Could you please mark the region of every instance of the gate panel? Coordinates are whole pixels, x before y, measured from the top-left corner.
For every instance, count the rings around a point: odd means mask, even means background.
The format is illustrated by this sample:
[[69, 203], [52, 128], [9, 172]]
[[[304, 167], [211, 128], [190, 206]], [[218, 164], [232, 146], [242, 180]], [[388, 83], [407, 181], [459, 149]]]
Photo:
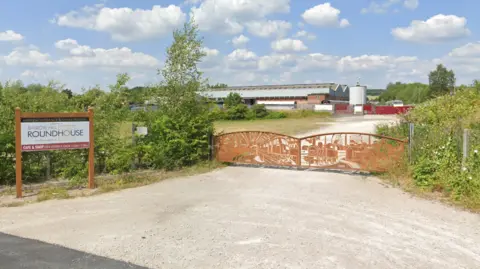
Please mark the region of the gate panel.
[[218, 161], [224, 162], [244, 164], [272, 165], [279, 166], [298, 166], [300, 153], [299, 150], [299, 139], [285, 135], [267, 132], [248, 131], [242, 132], [229, 133], [222, 135], [216, 137], [215, 146], [216, 144], [216, 157]]
[[328, 134], [321, 134], [300, 139], [301, 149], [301, 166], [305, 167], [331, 169], [353, 170], [379, 172], [385, 171], [402, 157], [404, 153], [404, 141], [386, 137], [362, 133], [332, 133]]
[[221, 162], [245, 164], [281, 166], [295, 166], [305, 168], [311, 168], [334, 169], [379, 172], [385, 171], [404, 156], [405, 141], [397, 139], [373, 134], [359, 133], [334, 133], [322, 134], [301, 138], [297, 138], [285, 135], [267, 132], [250, 131], [223, 134], [215, 138], [216, 159]]

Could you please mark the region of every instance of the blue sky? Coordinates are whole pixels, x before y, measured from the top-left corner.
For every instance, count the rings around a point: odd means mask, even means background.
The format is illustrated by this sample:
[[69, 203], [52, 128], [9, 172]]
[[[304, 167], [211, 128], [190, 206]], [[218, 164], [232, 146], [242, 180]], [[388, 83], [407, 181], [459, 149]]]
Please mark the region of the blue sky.
[[54, 78], [78, 93], [82, 88], [99, 84], [103, 86], [114, 83], [116, 73], [127, 72], [132, 76], [131, 86], [158, 82], [161, 78], [155, 73], [165, 60], [165, 49], [171, 42], [171, 31], [193, 16], [200, 28], [207, 56], [201, 66], [211, 83], [221, 82], [231, 85], [326, 82], [354, 84], [359, 76], [362, 83], [374, 88], [383, 87], [390, 81], [427, 82], [427, 75], [439, 62], [456, 71], [458, 83], [468, 83], [480, 77], [480, 45], [479, 41], [480, 19], [477, 15], [480, 2], [472, 0], [445, 1], [423, 0], [333, 0], [329, 1], [295, 0], [231, 0], [143, 1], [109, 0], [67, 1], [59, 0], [39, 1], [2, 1], [0, 21], [0, 80], [20, 79], [27, 83], [37, 82], [44, 83]]

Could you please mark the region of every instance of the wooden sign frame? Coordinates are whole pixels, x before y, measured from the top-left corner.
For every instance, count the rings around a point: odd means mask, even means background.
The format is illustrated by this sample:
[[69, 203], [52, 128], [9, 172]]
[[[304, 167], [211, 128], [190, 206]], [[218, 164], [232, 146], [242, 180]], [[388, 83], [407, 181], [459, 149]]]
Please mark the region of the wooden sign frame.
[[63, 113], [23, 113], [20, 108], [15, 108], [15, 130], [16, 166], [16, 198], [23, 198], [22, 187], [22, 148], [22, 119], [47, 119], [51, 118], [64, 119], [88, 118], [89, 126], [89, 143], [88, 150], [89, 148], [88, 161], [88, 188], [92, 189], [95, 187], [94, 178], [94, 116], [93, 109], [89, 108], [87, 112]]

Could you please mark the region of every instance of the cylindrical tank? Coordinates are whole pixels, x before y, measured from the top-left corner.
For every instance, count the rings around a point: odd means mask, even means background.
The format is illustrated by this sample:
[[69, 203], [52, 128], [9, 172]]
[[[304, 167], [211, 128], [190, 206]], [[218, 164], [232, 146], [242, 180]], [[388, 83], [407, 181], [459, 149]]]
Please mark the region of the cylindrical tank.
[[366, 92], [367, 88], [364, 86], [352, 86], [354, 87], [350, 87], [349, 98], [349, 104], [352, 105], [362, 105], [366, 104], [367, 99]]

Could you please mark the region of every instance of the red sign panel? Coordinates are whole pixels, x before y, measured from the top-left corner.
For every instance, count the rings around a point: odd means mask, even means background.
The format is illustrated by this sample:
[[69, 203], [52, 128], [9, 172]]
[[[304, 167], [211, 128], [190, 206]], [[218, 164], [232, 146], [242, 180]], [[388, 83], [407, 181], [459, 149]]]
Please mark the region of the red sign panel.
[[68, 143], [48, 144], [42, 144], [26, 145], [22, 145], [22, 151], [28, 152], [31, 151], [36, 151], [57, 150], [79, 149], [89, 148], [89, 143], [87, 142], [76, 142], [74, 143]]

